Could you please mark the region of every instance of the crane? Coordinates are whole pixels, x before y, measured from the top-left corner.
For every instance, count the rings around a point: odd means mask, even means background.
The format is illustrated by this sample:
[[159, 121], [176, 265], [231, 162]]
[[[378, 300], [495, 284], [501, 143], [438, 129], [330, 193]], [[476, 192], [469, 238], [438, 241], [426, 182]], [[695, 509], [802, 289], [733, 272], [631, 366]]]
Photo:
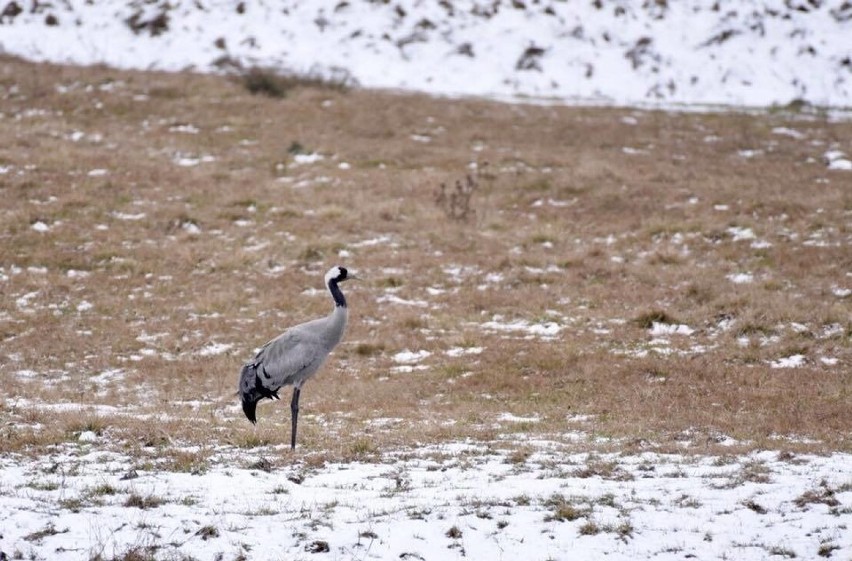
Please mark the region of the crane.
[[303, 384], [317, 372], [330, 352], [342, 340], [348, 317], [347, 303], [339, 285], [344, 281], [358, 278], [343, 267], [334, 266], [324, 276], [326, 286], [334, 302], [334, 309], [329, 315], [291, 327], [264, 345], [253, 359], [244, 364], [240, 373], [239, 388], [243, 411], [250, 422], [256, 424], [256, 405], [262, 398], [279, 399], [278, 391], [283, 387], [292, 385], [294, 389], [291, 401], [291, 449], [295, 450], [299, 407], [299, 398]]

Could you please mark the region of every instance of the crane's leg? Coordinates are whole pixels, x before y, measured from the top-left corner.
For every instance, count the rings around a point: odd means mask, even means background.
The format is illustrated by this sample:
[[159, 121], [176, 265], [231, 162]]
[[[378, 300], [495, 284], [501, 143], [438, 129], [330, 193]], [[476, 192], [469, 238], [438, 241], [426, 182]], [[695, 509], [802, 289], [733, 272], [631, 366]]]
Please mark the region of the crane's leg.
[[291, 450], [295, 450], [298, 418], [300, 389], [301, 388], [295, 386], [290, 406], [291, 408], [291, 422], [292, 426], [291, 437]]

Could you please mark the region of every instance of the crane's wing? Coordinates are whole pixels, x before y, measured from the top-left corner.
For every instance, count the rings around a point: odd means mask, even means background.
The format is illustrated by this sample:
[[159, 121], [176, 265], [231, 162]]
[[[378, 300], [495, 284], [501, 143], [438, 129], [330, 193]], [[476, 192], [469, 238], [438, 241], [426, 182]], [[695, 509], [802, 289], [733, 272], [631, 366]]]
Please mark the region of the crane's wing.
[[243, 410], [247, 417], [252, 423], [256, 423], [256, 403], [263, 398], [278, 399], [278, 391], [281, 387], [292, 384], [298, 384], [318, 368], [325, 356], [324, 350], [320, 341], [299, 329], [291, 329], [264, 345], [253, 359], [244, 365], [241, 372], [239, 386]]

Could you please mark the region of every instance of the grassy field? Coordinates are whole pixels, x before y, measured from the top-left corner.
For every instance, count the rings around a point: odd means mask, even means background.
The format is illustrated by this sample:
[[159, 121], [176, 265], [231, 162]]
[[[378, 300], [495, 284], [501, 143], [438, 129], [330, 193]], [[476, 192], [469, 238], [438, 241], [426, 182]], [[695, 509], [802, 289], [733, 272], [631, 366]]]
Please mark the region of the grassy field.
[[330, 265], [345, 265], [368, 280], [344, 286], [351, 309], [347, 337], [303, 393], [299, 449], [269, 453], [274, 464], [372, 458], [387, 450], [470, 439], [509, 449], [522, 462], [529, 439], [564, 441], [581, 450], [736, 452], [760, 449], [820, 452], [852, 450], [852, 324], [849, 293], [852, 286], [852, 172], [828, 170], [823, 155], [831, 149], [852, 152], [852, 123], [815, 112], [701, 113], [515, 105], [346, 89], [322, 84], [289, 83], [283, 97], [251, 94], [239, 78], [38, 65], [0, 58], [0, 307], [0, 454], [33, 454], [93, 431], [112, 449], [175, 471], [192, 471], [224, 448], [263, 450], [289, 442], [288, 403], [261, 404], [254, 428], [237, 407], [236, 382], [241, 363], [282, 329], [331, 310], [321, 277]]

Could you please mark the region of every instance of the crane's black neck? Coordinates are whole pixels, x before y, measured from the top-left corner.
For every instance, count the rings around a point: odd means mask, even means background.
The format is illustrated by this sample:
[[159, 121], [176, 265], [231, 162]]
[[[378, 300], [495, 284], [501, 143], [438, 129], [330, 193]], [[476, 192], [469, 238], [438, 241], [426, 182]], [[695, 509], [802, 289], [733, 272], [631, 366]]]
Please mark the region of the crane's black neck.
[[328, 288], [334, 300], [336, 307], [340, 307], [347, 308], [347, 303], [345, 297], [338, 285], [337, 279], [331, 279], [328, 283]]

